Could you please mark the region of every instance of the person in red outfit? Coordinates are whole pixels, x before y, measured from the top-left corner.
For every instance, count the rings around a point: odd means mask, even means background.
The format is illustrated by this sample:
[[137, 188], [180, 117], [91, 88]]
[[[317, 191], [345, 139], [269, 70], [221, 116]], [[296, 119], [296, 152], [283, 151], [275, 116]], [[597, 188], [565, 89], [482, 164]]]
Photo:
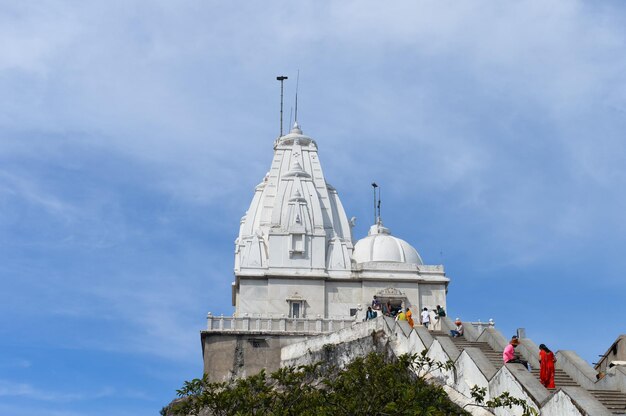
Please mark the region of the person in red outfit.
[[554, 389], [555, 387], [554, 379], [555, 371], [554, 363], [556, 362], [556, 358], [552, 352], [544, 343], [539, 346], [540, 352], [539, 351], [540, 371], [540, 380], [543, 385], [547, 388]]

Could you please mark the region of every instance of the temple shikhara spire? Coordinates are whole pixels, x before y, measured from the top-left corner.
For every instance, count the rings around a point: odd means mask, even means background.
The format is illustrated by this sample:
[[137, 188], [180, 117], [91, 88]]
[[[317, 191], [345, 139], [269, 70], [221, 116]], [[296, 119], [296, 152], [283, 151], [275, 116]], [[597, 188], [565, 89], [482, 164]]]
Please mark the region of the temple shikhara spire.
[[[291, 274], [297, 271], [304, 276], [345, 276], [351, 270], [350, 260], [353, 247], [350, 225], [336, 190], [327, 183], [322, 171], [315, 141], [304, 135], [297, 122], [289, 133], [277, 139], [274, 145], [274, 156], [268, 173], [255, 190], [250, 207], [242, 219], [235, 250], [235, 273], [239, 283], [243, 277], [263, 275], [267, 276]], [[329, 245], [332, 240], [335, 244]]]
[[[351, 224], [336, 189], [327, 182], [321, 166], [317, 143], [303, 132], [301, 126], [295, 123], [289, 133], [277, 139], [274, 144], [274, 155], [268, 173], [256, 187], [249, 209], [242, 218], [239, 234], [235, 242], [235, 281], [232, 287], [236, 317], [249, 316], [305, 318], [312, 317], [351, 319], [364, 314], [364, 305], [368, 305], [376, 294], [392, 303], [395, 308], [445, 305], [446, 288], [449, 280], [445, 275], [442, 266], [425, 266], [416, 250], [404, 240], [394, 237], [378, 218], [365, 238], [354, 243]], [[394, 297], [384, 296], [384, 291], [394, 289]]]

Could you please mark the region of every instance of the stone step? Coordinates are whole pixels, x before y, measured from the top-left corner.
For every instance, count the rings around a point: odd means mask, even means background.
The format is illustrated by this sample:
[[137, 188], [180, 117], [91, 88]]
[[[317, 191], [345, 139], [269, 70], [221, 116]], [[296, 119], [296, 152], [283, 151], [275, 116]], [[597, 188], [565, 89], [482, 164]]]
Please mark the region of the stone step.
[[594, 397], [595, 397], [604, 401], [616, 403], [620, 403], [626, 405], [626, 398], [615, 397], [599, 396], [594, 395]]
[[614, 403], [626, 405], [626, 397], [612, 396], [594, 395], [596, 394], [590, 393], [599, 400]]
[[[503, 367], [502, 352], [496, 351], [486, 342], [469, 341], [463, 337], [451, 337], [447, 331], [430, 331], [432, 337], [441, 336], [448, 336], [460, 351], [470, 347], [479, 349], [492, 364], [496, 369]], [[626, 415], [626, 394], [618, 391], [604, 390], [590, 390], [589, 393], [593, 395], [605, 408], [614, 414]], [[559, 369], [555, 369], [555, 389], [547, 389], [551, 392], [556, 391], [559, 387], [566, 386], [579, 386], [567, 373]], [[537, 368], [533, 368], [530, 373], [535, 376], [539, 381], [540, 370]]]
[[490, 345], [486, 342], [471, 342], [462, 337], [450, 337], [450, 338], [458, 349], [461, 351], [466, 348], [471, 347], [479, 349], [491, 363], [494, 367], [498, 369], [502, 367], [503, 363], [502, 358], [502, 354], [493, 350]]
[[[555, 375], [554, 379], [556, 387], [569, 386], [579, 387], [578, 383], [577, 383], [566, 373], [560, 369], [555, 369]], [[534, 369], [530, 372], [540, 381], [540, 369]]]
[[[593, 395], [601, 404], [614, 414], [626, 414], [626, 394], [618, 391], [604, 390], [589, 390], [589, 393]], [[487, 342], [472, 342], [467, 340], [463, 337], [449, 337], [460, 351], [466, 348], [471, 347], [480, 349], [489, 361], [497, 368], [501, 368], [503, 364], [502, 353], [494, 350]], [[579, 386], [567, 373], [559, 369], [555, 369], [555, 384], [557, 388], [563, 386]], [[539, 380], [540, 369], [532, 369], [531, 373]], [[449, 335], [440, 331], [432, 331], [433, 336]], [[553, 393], [556, 389], [549, 389]]]

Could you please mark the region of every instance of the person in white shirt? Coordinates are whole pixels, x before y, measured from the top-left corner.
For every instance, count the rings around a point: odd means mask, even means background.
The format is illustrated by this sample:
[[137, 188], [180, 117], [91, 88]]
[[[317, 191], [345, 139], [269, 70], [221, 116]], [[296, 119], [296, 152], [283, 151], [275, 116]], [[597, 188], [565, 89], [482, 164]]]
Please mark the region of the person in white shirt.
[[441, 322], [439, 318], [435, 309], [430, 310], [430, 328], [428, 328], [432, 331], [440, 331], [441, 329]]
[[424, 307], [420, 317], [420, 323], [426, 327], [427, 328], [428, 328], [430, 321], [430, 315], [428, 309], [425, 307]]

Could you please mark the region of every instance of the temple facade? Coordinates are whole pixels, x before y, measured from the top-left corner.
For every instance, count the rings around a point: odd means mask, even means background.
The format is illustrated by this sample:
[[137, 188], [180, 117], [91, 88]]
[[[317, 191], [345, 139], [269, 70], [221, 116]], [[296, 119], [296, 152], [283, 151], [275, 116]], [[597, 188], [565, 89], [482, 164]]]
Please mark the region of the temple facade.
[[375, 295], [386, 306], [388, 301], [394, 308], [409, 307], [415, 311], [446, 304], [446, 292], [449, 281], [442, 265], [425, 265], [417, 251], [407, 242], [392, 235], [379, 218], [371, 227], [367, 236], [357, 241], [353, 237], [354, 219], [348, 219], [337, 190], [327, 182], [322, 169], [315, 140], [305, 135], [296, 123], [289, 133], [277, 139], [274, 144], [274, 155], [269, 171], [255, 190], [249, 209], [242, 218], [239, 233], [235, 243], [235, 280], [232, 286], [232, 295], [235, 317], [286, 317], [294, 319], [311, 318], [333, 319], [338, 318], [360, 319]]
[[379, 216], [364, 237], [355, 241], [353, 234], [354, 218], [348, 219], [337, 190], [327, 182], [322, 169], [315, 140], [305, 135], [297, 122], [289, 133], [276, 139], [273, 145], [274, 154], [269, 171], [255, 188], [249, 208], [241, 219], [239, 232], [235, 241], [234, 280], [232, 287], [233, 315], [207, 316], [207, 328], [201, 332], [204, 366], [204, 372], [215, 382], [254, 374], [262, 369], [272, 371], [280, 366], [281, 349], [294, 343], [349, 328], [364, 320], [366, 311], [375, 296], [381, 304], [380, 315], [387, 315], [401, 308], [410, 308], [416, 316], [422, 308], [434, 309], [437, 304], [446, 307], [446, 297], [449, 280], [442, 265], [426, 265], [415, 248], [405, 241], [392, 235]]

